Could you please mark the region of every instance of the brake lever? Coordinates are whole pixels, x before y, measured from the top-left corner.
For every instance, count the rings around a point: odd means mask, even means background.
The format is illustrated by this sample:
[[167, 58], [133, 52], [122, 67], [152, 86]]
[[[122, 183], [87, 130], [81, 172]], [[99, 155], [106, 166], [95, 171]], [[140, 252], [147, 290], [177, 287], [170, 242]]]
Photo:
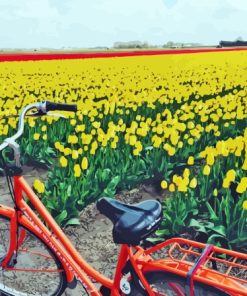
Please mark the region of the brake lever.
[[26, 117], [37, 117], [46, 115], [48, 113], [44, 113], [40, 111], [37, 112], [29, 114], [26, 114]]
[[66, 119], [68, 118], [62, 114], [59, 113], [47, 112], [46, 115], [51, 116], [58, 117]]

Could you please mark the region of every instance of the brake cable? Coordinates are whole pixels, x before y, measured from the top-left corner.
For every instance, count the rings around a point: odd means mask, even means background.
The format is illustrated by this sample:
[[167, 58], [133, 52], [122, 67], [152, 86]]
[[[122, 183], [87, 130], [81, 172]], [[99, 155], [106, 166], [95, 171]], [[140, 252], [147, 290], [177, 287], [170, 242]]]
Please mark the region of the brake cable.
[[[16, 203], [15, 195], [14, 190], [13, 182], [11, 177], [8, 173], [7, 166], [7, 164], [1, 152], [0, 154], [1, 160], [5, 174], [7, 182], [10, 195], [14, 204], [14, 207], [15, 211], [21, 211], [18, 207]], [[18, 239], [19, 237], [18, 216], [17, 214], [17, 219], [16, 236], [16, 244], [14, 261], [10, 262], [16, 264], [17, 260], [18, 250], [18, 243], [19, 243]]]
[[16, 203], [15, 198], [13, 185], [11, 177], [7, 174], [6, 170], [7, 166], [6, 162], [2, 154], [3, 153], [0, 153], [2, 165], [3, 165], [3, 169], [5, 173], [5, 176], [7, 181], [9, 192], [13, 201], [16, 207]]

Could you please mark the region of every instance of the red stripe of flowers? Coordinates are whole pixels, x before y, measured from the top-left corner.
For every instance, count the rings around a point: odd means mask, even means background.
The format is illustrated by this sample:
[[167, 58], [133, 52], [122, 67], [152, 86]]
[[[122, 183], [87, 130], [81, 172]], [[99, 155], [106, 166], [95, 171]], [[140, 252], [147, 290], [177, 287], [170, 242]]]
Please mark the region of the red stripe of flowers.
[[99, 58], [121, 57], [138, 56], [160, 55], [173, 54], [187, 54], [196, 53], [211, 52], [215, 52], [234, 51], [247, 50], [247, 47], [243, 47], [239, 48], [224, 48], [219, 49], [215, 48], [203, 49], [191, 49], [159, 50], [139, 51], [117, 52], [97, 52], [91, 53], [93, 52], [87, 53], [0, 53], [0, 62], [9, 61], [14, 61], [47, 60], [52, 60], [75, 59]]

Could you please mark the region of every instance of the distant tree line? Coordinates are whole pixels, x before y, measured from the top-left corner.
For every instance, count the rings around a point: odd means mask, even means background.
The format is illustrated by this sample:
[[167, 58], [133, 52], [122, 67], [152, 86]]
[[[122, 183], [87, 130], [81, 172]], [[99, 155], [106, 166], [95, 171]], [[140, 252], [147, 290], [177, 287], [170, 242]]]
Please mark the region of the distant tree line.
[[169, 41], [162, 46], [165, 48], [177, 48], [192, 47], [198, 47], [203, 46], [199, 43], [197, 43], [191, 42], [192, 43], [184, 42], [177, 42]]
[[197, 47], [202, 45], [199, 43], [185, 43], [169, 41], [166, 43], [162, 45], [152, 45], [147, 42], [143, 42], [136, 40], [138, 41], [132, 41], [124, 42], [120, 41], [116, 42], [113, 44], [113, 48], [123, 49], [134, 48], [140, 49], [141, 48], [176, 48], [193, 47]]
[[239, 40], [235, 40], [237, 41], [220, 41], [219, 43], [219, 47], [230, 47], [243, 46], [247, 46], [247, 41]]
[[145, 48], [154, 47], [152, 46], [151, 45], [147, 43], [149, 42], [133, 41], [126, 42], [118, 41], [120, 42], [115, 42], [113, 45], [114, 48]]

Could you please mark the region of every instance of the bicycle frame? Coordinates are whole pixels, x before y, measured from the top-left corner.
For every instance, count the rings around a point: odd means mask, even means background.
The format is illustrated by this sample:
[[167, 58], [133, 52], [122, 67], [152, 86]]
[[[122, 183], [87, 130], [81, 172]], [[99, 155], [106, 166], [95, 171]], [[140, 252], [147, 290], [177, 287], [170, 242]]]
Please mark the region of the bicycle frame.
[[[111, 290], [111, 295], [114, 296], [120, 295], [120, 281], [122, 277], [122, 271], [125, 266], [128, 259], [129, 258], [143, 283], [144, 286], [150, 295], [155, 296], [141, 272], [139, 272], [138, 267], [134, 260], [132, 260], [133, 254], [129, 245], [122, 245], [120, 250], [119, 259], [116, 268], [114, 280], [108, 279], [93, 268], [83, 259], [66, 236], [28, 184], [22, 176], [14, 176], [14, 186], [15, 198], [17, 210], [6, 206], [0, 205], [0, 214], [10, 218], [10, 244], [8, 252], [1, 264], [7, 271], [9, 269], [8, 264], [20, 242], [17, 242], [17, 237], [16, 235], [18, 222], [39, 237], [54, 252], [61, 262], [66, 273], [68, 283], [72, 283], [76, 279], [80, 281], [91, 296], [100, 296], [101, 294], [89, 278], [89, 277]], [[40, 215], [47, 225], [47, 227], [35, 213], [23, 198], [23, 193]], [[23, 238], [19, 238], [21, 241]]]
[[[151, 248], [145, 250], [139, 246], [133, 247], [126, 245], [121, 246], [118, 262], [116, 268], [115, 275], [113, 280], [109, 279], [101, 274], [89, 265], [81, 256], [74, 247], [39, 199], [22, 176], [14, 176], [14, 189], [16, 201], [16, 209], [0, 205], [0, 214], [10, 218], [10, 243], [9, 250], [5, 258], [1, 264], [5, 269], [9, 269], [8, 264], [18, 246], [24, 238], [24, 234], [19, 234], [19, 241], [17, 241], [17, 232], [18, 222], [39, 237], [56, 255], [60, 261], [66, 273], [67, 282], [72, 284], [75, 279], [81, 281], [88, 293], [93, 296], [101, 296], [100, 292], [92, 282], [90, 278], [108, 288], [111, 292], [111, 296], [122, 295], [120, 291], [120, 281], [122, 277], [122, 271], [128, 261], [128, 259], [149, 296], [156, 296], [144, 276], [144, 272], [157, 271], [167, 271], [181, 276], [186, 277], [193, 263], [187, 262], [185, 256], [180, 261], [172, 256], [172, 250], [177, 247], [181, 249], [184, 253], [199, 256], [192, 248], [205, 248], [204, 244], [199, 243], [179, 238], [168, 240]], [[229, 276], [223, 275], [202, 265], [199, 272], [195, 274], [194, 279], [196, 281], [220, 288], [234, 296], [247, 295], [247, 289], [234, 279]], [[156, 260], [150, 255], [170, 245], [169, 258]], [[213, 252], [221, 254], [225, 254], [236, 257], [240, 254], [242, 259], [247, 260], [247, 255], [219, 248], [214, 247]], [[40, 219], [26, 202], [23, 196], [23, 193], [42, 218], [44, 223]], [[189, 250], [182, 250], [181, 244], [186, 244], [190, 246]], [[242, 282], [247, 283], [247, 281]]]
[[[1, 205], [0, 208], [0, 213], [10, 218], [11, 219], [10, 230], [10, 243], [9, 250], [5, 258], [1, 264], [4, 268], [8, 269], [7, 265], [16, 250], [17, 242], [16, 231], [17, 233], [17, 221], [40, 238], [45, 244], [51, 248], [61, 262], [66, 273], [68, 283], [72, 283], [75, 278], [81, 281], [91, 296], [101, 295], [89, 278], [88, 275], [98, 282], [112, 290], [119, 291], [119, 282], [116, 288], [116, 283], [102, 275], [94, 269], [83, 259], [57, 224], [39, 199], [22, 176], [14, 176], [14, 187], [17, 210]], [[23, 197], [23, 192], [45, 222], [49, 228], [49, 230], [26, 202]], [[122, 257], [118, 264], [117, 275], [125, 263]], [[122, 246], [123, 249], [129, 248], [126, 246]]]

